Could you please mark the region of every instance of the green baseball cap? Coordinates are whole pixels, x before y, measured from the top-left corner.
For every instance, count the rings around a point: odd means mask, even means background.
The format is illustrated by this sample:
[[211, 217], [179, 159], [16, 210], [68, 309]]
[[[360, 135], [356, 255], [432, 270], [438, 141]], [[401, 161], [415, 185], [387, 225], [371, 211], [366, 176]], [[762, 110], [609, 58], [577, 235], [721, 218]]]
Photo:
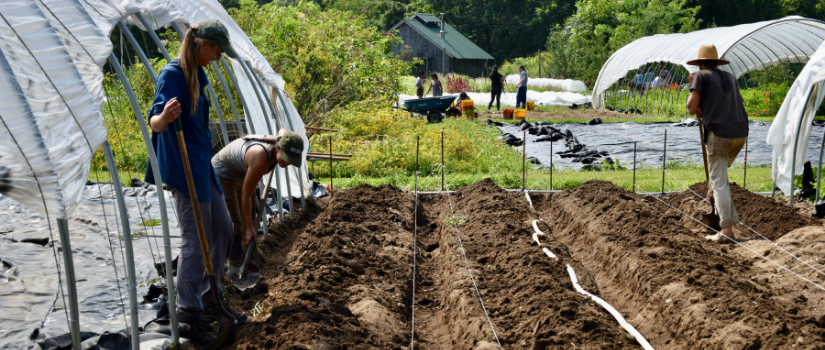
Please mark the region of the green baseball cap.
[[300, 167], [302, 158], [301, 158], [304, 147], [304, 141], [298, 133], [288, 131], [283, 134], [278, 144], [281, 157], [295, 167]]
[[228, 29], [219, 21], [215, 19], [205, 19], [196, 23], [196, 26], [193, 26], [194, 34], [197, 37], [209, 41], [218, 45], [222, 48], [225, 54], [232, 58], [238, 58], [238, 54], [230, 44]]

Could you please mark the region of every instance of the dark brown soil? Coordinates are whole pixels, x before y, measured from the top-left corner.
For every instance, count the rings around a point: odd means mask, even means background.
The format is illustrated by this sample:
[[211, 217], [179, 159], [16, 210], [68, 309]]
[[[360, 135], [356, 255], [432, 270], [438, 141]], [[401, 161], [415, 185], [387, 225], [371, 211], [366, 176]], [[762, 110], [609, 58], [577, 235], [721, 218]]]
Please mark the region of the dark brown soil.
[[[792, 230], [805, 226], [816, 225], [821, 225], [822, 221], [799, 213], [797, 209], [791, 208], [785, 202], [784, 204], [749, 191], [732, 182], [730, 187], [732, 199], [740, 221], [771, 240], [776, 240]], [[692, 191], [684, 191], [666, 195], [663, 200], [692, 216], [699, 218], [699, 214], [703, 212], [709, 212], [711, 208], [709, 203], [699, 198], [696, 193], [708, 199], [707, 182], [694, 184], [690, 187]], [[704, 226], [688, 218], [683, 216], [683, 225], [690, 228], [704, 230]], [[741, 225], [736, 225], [733, 229], [748, 236], [757, 236]]]
[[[230, 304], [254, 315], [247, 324], [227, 329], [213, 348], [230, 349], [409, 349], [412, 326], [413, 239], [417, 234], [416, 255], [414, 349], [498, 349], [491, 325], [505, 349], [615, 349], [638, 348], [638, 344], [605, 309], [575, 290], [566, 268], [573, 268], [583, 288], [613, 305], [657, 349], [825, 349], [825, 297], [821, 291], [798, 281], [740, 247], [722, 246], [707, 241], [676, 211], [663, 206], [652, 197], [638, 196], [603, 181], [589, 181], [573, 191], [530, 195], [535, 210], [530, 209], [524, 193], [506, 192], [489, 180], [482, 180], [451, 195], [420, 195], [417, 209], [414, 194], [388, 185], [377, 187], [363, 185], [311, 203], [309, 209], [286, 221], [286, 227], [270, 225], [270, 236], [262, 242], [263, 278], [257, 287], [241, 292], [231, 288], [227, 294]], [[759, 231], [778, 232], [816, 223], [768, 198], [750, 194], [734, 186], [734, 197], [742, 219]], [[776, 242], [818, 267], [825, 230], [810, 226], [797, 230]], [[766, 241], [752, 241], [753, 248], [821, 284], [825, 277], [783, 255]], [[687, 210], [699, 210], [686, 193], [669, 195], [665, 200]], [[540, 216], [548, 223], [536, 222], [545, 235], [534, 241], [532, 225]], [[466, 266], [468, 263], [489, 317], [489, 322]], [[548, 248], [558, 259], [547, 257], [541, 248]], [[459, 233], [468, 262], [459, 243]]]
[[749, 278], [762, 270], [751, 261], [744, 261], [728, 251], [727, 247], [706, 241], [685, 226], [680, 215], [672, 210], [665, 212], [655, 199], [636, 195], [607, 182], [590, 180], [575, 190], [554, 194], [551, 203], [541, 216], [553, 225], [553, 235], [569, 247], [573, 257], [579, 260], [594, 274], [603, 297], [626, 316], [654, 347], [673, 349], [740, 349], [825, 348], [825, 329], [821, 318], [807, 317], [788, 311], [807, 305], [801, 300], [789, 299], [783, 294], [775, 294], [768, 282]]
[[337, 192], [323, 212], [299, 232], [282, 265], [268, 268], [281, 268], [284, 272], [273, 279], [266, 281], [268, 293], [260, 303], [263, 311], [240, 329], [234, 343], [226, 348], [249, 349], [332, 349], [401, 348], [408, 342], [409, 321], [408, 317], [411, 283], [412, 238], [414, 197], [392, 186], [373, 187], [364, 185], [345, 192]]
[[[532, 239], [533, 232], [532, 223], [538, 217], [531, 212], [523, 193], [507, 193], [487, 178], [458, 191], [448, 199], [446, 195], [428, 196], [422, 199], [430, 225], [419, 232], [421, 245], [433, 249], [422, 258], [420, 273], [423, 289], [418, 289], [418, 307], [416, 311], [417, 338], [422, 349], [481, 349], [496, 342], [472, 283], [459, 243], [454, 223], [458, 223], [458, 228], [475, 280], [496, 332], [505, 349], [543, 349], [570, 348], [605, 349], [638, 348], [637, 344], [602, 307], [575, 291], [565, 265], [574, 267], [583, 288], [598, 295], [598, 289], [592, 275], [578, 262], [572, 258], [564, 245], [547, 236], [542, 238], [544, 247], [548, 247], [559, 259], [555, 260], [546, 256]], [[450, 213], [450, 200], [455, 214]]]

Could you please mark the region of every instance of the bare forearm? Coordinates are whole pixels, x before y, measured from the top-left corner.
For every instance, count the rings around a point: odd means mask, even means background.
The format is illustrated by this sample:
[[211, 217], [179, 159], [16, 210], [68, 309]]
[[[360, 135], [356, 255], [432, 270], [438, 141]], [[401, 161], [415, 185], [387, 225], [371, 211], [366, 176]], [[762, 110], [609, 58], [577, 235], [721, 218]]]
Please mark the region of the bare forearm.
[[150, 122], [150, 126], [153, 131], [157, 133], [161, 133], [165, 131], [167, 129], [169, 122], [165, 121], [161, 116], [162, 115], [155, 115], [151, 117]]

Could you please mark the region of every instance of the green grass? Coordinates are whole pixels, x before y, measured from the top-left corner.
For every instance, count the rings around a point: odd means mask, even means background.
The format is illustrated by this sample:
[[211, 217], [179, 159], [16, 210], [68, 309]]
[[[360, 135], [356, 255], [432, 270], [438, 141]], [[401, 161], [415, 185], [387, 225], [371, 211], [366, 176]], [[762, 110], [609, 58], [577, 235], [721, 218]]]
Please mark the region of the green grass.
[[[558, 170], [553, 172], [553, 190], [566, 190], [575, 188], [590, 180], [601, 180], [608, 181], [628, 190], [633, 188], [633, 170], [607, 171], [596, 172], [592, 171]], [[504, 189], [522, 189], [522, 172], [511, 172], [509, 173], [479, 174], [446, 174], [446, 187], [451, 190], [461, 188], [488, 177]], [[415, 190], [415, 176], [399, 174], [394, 176], [337, 178], [333, 179], [334, 188], [339, 189], [353, 188], [361, 184], [369, 184], [375, 186], [390, 184], [405, 190]], [[705, 175], [702, 168], [668, 170], [669, 176], [665, 174], [665, 191], [682, 191], [692, 184], [704, 181]], [[761, 192], [771, 191], [771, 168], [749, 168], [747, 174], [747, 188], [752, 191]], [[643, 169], [636, 172], [636, 184], [646, 192], [662, 191], [662, 171], [658, 169]], [[526, 177], [526, 188], [534, 190], [550, 190], [550, 170], [529, 170]], [[419, 191], [435, 191], [441, 189], [441, 175], [418, 177]], [[744, 169], [729, 169], [729, 180], [742, 186]], [[320, 178], [315, 181], [329, 183], [329, 178]]]
[[[105, 183], [112, 183], [112, 178], [108, 170], [100, 170], [92, 169], [89, 174], [88, 181], [100, 182]], [[122, 186], [131, 186], [131, 179], [135, 177], [143, 181], [143, 173], [139, 174], [135, 172], [129, 172], [121, 170], [119, 173], [119, 178], [120, 176]]]

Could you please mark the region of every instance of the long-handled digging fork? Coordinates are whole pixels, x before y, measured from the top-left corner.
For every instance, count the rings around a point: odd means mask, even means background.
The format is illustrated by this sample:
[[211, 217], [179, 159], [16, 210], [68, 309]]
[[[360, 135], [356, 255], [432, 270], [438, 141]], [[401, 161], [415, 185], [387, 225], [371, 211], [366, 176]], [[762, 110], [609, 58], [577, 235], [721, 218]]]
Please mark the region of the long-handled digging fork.
[[[711, 212], [707, 213], [701, 213], [701, 222], [711, 228], [717, 231], [721, 230], [720, 221], [720, 217], [716, 211], [714, 198], [710, 195]], [[700, 145], [702, 149], [703, 160], [707, 186], [711, 186], [709, 177], [708, 156], [705, 143], [704, 129], [700, 111], [697, 115], [698, 126], [700, 135]]]
[[222, 316], [236, 325], [238, 320], [229, 312], [224, 308], [221, 302], [220, 293], [211, 259], [210, 248], [206, 239], [204, 226], [190, 165], [180, 118], [174, 120], [174, 125], [181, 153], [182, 160], [193, 210], [199, 240], [210, 287], [214, 301]]

